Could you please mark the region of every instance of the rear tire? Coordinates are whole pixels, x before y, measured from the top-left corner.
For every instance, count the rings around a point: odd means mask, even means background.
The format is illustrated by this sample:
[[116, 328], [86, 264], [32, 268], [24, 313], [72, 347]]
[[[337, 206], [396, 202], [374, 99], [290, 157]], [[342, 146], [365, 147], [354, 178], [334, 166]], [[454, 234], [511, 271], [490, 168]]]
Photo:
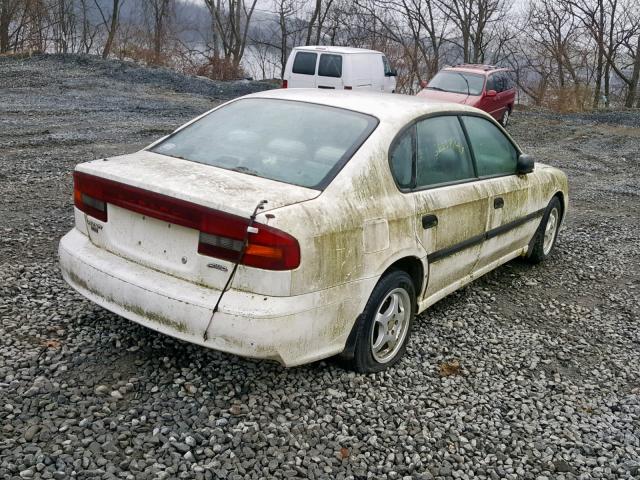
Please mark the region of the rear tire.
[[551, 201], [546, 209], [539, 227], [532, 240], [532, 246], [529, 254], [527, 258], [530, 263], [536, 264], [541, 262], [547, 258], [552, 252], [556, 242], [558, 231], [560, 226], [562, 207], [558, 197], [554, 197]]
[[503, 127], [506, 128], [508, 124], [510, 119], [511, 109], [512, 108], [508, 107], [503, 114], [503, 115], [500, 122]]
[[388, 368], [397, 363], [405, 352], [412, 325], [416, 307], [416, 294], [412, 279], [406, 272], [399, 270], [394, 270], [383, 276], [374, 289], [360, 318], [355, 327], [356, 331], [355, 345], [353, 358], [345, 361], [343, 365], [360, 373], [369, 373], [378, 372]]

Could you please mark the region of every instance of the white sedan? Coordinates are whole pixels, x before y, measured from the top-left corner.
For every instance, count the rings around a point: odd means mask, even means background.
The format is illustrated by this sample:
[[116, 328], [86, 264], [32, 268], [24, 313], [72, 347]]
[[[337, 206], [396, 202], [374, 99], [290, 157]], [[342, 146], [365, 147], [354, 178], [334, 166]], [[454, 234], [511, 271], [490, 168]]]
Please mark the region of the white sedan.
[[522, 256], [538, 263], [551, 253], [568, 206], [567, 177], [558, 169], [533, 161], [489, 115], [470, 107], [389, 94], [295, 89], [263, 92], [233, 100], [199, 117], [140, 152], [79, 164], [74, 171], [75, 227], [60, 241], [59, 256], [64, 279], [88, 299], [130, 320], [176, 338], [226, 352], [275, 360], [289, 367], [340, 354], [351, 367], [360, 372], [379, 371], [397, 362], [405, 351], [414, 317], [443, 297], [511, 259]]

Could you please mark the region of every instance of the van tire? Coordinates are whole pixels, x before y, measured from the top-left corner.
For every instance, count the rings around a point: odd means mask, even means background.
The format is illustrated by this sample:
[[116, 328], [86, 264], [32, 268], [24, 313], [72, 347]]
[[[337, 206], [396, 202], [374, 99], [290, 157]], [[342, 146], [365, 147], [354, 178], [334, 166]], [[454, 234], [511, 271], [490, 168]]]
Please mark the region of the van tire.
[[[383, 276], [374, 289], [366, 305], [355, 326], [354, 350], [351, 358], [346, 359], [342, 362], [345, 367], [361, 373], [372, 373], [382, 371], [396, 364], [404, 354], [411, 331], [416, 309], [416, 297], [414, 284], [409, 274], [401, 270], [393, 270]], [[378, 347], [374, 348], [377, 342]]]

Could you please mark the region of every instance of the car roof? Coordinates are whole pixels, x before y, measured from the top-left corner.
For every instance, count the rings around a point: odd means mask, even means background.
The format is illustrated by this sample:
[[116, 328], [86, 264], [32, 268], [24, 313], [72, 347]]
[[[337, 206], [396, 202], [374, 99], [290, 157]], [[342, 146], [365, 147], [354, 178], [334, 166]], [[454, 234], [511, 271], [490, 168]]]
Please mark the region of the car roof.
[[373, 50], [353, 47], [329, 46], [300, 46], [294, 48], [294, 50], [303, 51], [326, 52], [330, 53], [351, 54], [355, 54], [372, 53], [381, 54], [381, 52]]
[[460, 64], [458, 65], [445, 67], [443, 70], [463, 71], [471, 73], [488, 74], [500, 71], [509, 71], [508, 68], [482, 64]]
[[446, 102], [407, 95], [367, 91], [328, 90], [311, 88], [293, 88], [291, 89], [275, 89], [251, 94], [240, 98], [265, 98], [300, 101], [341, 108], [371, 115], [376, 117], [382, 122], [401, 122], [406, 123], [415, 118], [424, 115], [441, 112], [481, 112], [477, 109], [456, 103]]

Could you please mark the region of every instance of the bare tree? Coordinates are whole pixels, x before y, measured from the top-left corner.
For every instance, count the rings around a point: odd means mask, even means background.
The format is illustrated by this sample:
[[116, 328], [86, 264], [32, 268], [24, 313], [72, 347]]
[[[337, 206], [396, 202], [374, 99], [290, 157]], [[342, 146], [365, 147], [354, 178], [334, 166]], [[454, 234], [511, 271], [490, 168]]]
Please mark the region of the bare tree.
[[144, 0], [143, 9], [148, 22], [150, 22], [150, 31], [152, 43], [152, 63], [158, 65], [163, 63], [161, 58], [162, 48], [166, 40], [169, 19], [173, 5], [173, 0]]
[[248, 6], [246, 0], [228, 0], [223, 6], [219, 0], [204, 0], [207, 6], [215, 23], [214, 31], [219, 35], [219, 39], [222, 45], [225, 59], [231, 62], [234, 68], [238, 68], [243, 57], [247, 42], [247, 38], [250, 22], [258, 0], [251, 0]]
[[5, 53], [9, 51], [10, 47], [10, 28], [12, 23], [19, 14], [21, 5], [21, 0], [0, 0], [0, 53]]
[[113, 43], [119, 23], [119, 19], [120, 9], [124, 1], [125, 0], [112, 0], [112, 6], [111, 13], [107, 16], [101, 5], [99, 0], [93, 0], [100, 14], [104, 26], [107, 30], [107, 37], [102, 52], [102, 58], [107, 58], [111, 51]]
[[98, 32], [98, 27], [91, 22], [91, 18], [88, 0], [80, 0], [80, 11], [82, 27], [82, 31], [80, 39], [80, 47], [84, 53], [89, 53], [93, 45]]
[[504, 0], [438, 0], [438, 7], [448, 15], [456, 26], [459, 39], [451, 36], [450, 41], [461, 49], [464, 63], [481, 63], [485, 61], [486, 49], [489, 44], [490, 38], [489, 30], [496, 24], [505, 20], [508, 9]]

